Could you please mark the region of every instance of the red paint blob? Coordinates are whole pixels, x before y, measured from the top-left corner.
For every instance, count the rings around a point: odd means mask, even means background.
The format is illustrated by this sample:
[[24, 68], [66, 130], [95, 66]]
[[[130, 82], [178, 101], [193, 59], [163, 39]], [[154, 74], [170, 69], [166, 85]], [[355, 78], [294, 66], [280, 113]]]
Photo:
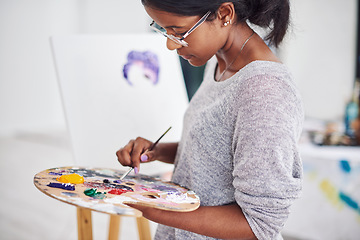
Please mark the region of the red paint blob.
[[108, 193], [116, 195], [120, 195], [127, 192], [127, 190], [119, 189], [113, 189], [108, 192]]

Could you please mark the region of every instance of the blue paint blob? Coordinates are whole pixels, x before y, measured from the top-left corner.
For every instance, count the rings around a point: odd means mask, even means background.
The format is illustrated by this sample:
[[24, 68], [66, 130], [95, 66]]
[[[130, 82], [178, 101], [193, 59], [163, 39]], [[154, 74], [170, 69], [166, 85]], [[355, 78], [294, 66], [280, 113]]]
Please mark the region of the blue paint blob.
[[359, 204], [355, 201], [349, 196], [342, 192], [340, 192], [339, 195], [339, 197], [345, 204], [354, 209], [357, 210], [359, 209]]
[[62, 173], [52, 172], [47, 173], [50, 175], [53, 175], [62, 176]]
[[75, 190], [75, 186], [71, 184], [60, 183], [56, 183], [52, 182], [47, 185], [48, 186], [54, 188], [58, 188], [66, 190], [74, 191]]
[[345, 160], [341, 160], [340, 163], [340, 167], [343, 171], [347, 173], [351, 172], [351, 167], [349, 161]]

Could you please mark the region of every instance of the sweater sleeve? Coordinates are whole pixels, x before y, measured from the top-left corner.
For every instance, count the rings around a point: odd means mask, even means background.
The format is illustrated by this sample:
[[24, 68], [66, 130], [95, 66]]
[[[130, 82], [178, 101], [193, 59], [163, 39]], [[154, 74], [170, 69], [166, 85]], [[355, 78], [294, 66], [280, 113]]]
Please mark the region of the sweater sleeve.
[[258, 239], [281, 239], [280, 233], [289, 214], [289, 209], [294, 200], [299, 197], [301, 190], [302, 166], [297, 147], [297, 142], [300, 135], [303, 116], [301, 100], [293, 86], [287, 82], [276, 77], [265, 75], [259, 75], [245, 81], [245, 86], [239, 90], [237, 100], [238, 110], [232, 147], [234, 156], [233, 184], [235, 188], [235, 198], [237, 203], [241, 208], [252, 230]]

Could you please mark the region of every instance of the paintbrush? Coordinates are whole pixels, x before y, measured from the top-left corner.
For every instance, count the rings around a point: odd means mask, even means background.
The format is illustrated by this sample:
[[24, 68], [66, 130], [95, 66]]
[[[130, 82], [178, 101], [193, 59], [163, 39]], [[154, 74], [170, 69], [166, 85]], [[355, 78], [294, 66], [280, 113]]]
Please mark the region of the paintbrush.
[[[146, 150], [149, 151], [153, 150], [158, 143], [162, 138], [172, 127], [169, 127], [154, 143]], [[134, 168], [132, 167], [120, 177], [120, 180], [123, 180]]]

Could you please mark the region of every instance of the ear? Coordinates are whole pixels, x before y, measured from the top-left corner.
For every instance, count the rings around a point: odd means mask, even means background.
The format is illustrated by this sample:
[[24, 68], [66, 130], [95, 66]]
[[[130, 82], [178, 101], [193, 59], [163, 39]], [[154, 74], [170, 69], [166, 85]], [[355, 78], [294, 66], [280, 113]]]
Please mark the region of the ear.
[[222, 4], [221, 4], [219, 8], [218, 7], [218, 12], [217, 16], [220, 21], [222, 24], [222, 25], [226, 27], [227, 26], [234, 23], [236, 19], [235, 9], [233, 3], [231, 2], [226, 2]]

